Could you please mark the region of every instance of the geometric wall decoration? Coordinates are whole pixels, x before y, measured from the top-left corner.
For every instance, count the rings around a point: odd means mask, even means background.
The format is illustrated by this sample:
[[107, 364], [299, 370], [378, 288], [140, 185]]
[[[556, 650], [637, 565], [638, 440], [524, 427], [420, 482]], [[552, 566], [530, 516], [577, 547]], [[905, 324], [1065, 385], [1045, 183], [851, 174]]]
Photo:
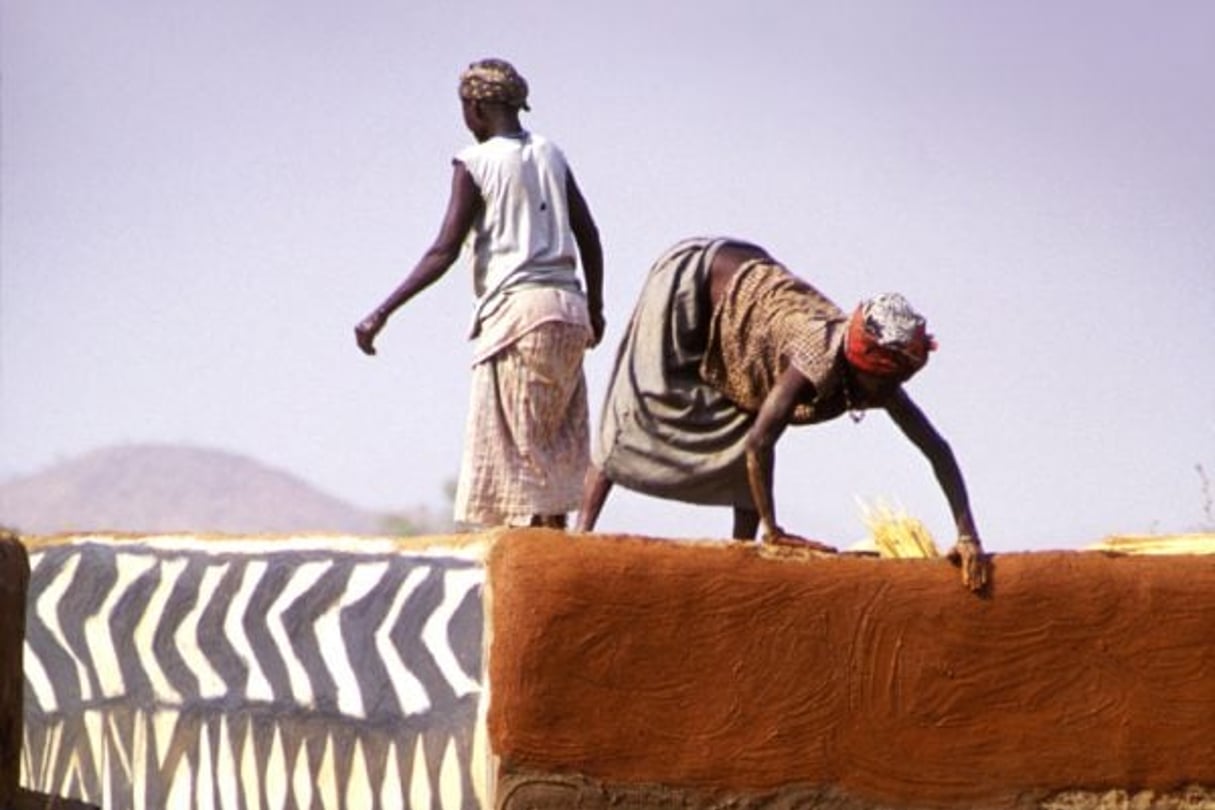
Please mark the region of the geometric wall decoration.
[[240, 539], [184, 535], [131, 538], [93, 536], [27, 541], [31, 570], [24, 654], [26, 676], [22, 784], [30, 789], [83, 800], [113, 810], [265, 808], [311, 810], [346, 808], [475, 808], [483, 805], [489, 777], [482, 722], [482, 543], [457, 536], [427, 542], [343, 537]]
[[887, 560], [855, 555], [819, 556], [746, 544], [569, 534], [545, 529], [504, 529], [479, 534], [404, 540], [353, 537], [89, 536], [23, 539], [31, 568], [25, 619], [21, 783], [27, 788], [115, 810], [321, 810], [373, 809], [626, 810], [655, 807], [673, 810], [1112, 810], [1215, 810], [1215, 555], [1137, 557], [1091, 551], [995, 555], [991, 588], [982, 596], [966, 591], [948, 560]]

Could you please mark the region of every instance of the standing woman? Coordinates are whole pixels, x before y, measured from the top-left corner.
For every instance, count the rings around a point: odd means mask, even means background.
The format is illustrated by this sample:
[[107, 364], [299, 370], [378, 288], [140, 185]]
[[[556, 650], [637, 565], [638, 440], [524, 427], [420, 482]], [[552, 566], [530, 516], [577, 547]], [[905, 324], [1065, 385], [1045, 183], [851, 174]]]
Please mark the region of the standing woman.
[[[567, 513], [578, 508], [581, 484], [589, 465], [589, 430], [583, 355], [603, 337], [602, 288], [602, 252], [597, 226], [561, 150], [552, 142], [523, 128], [518, 113], [527, 109], [528, 84], [512, 65], [501, 59], [485, 59], [472, 64], [460, 76], [459, 89], [464, 121], [477, 142], [455, 155], [450, 196], [439, 234], [403, 282], [354, 329], [361, 351], [373, 356], [375, 338], [394, 312], [443, 275], [458, 258], [466, 240], [471, 246], [475, 302], [470, 336], [473, 342], [473, 381], [454, 516], [458, 523], [475, 526], [514, 525], [565, 527]], [[585, 288], [577, 275], [580, 258]]]

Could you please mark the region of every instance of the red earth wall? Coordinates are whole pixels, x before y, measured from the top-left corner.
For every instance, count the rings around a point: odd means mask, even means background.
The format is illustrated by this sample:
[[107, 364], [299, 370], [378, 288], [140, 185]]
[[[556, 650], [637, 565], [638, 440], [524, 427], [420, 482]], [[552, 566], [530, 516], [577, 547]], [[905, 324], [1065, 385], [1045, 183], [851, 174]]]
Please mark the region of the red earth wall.
[[1122, 557], [1090, 552], [1005, 554], [994, 557], [994, 587], [982, 599], [962, 589], [957, 571], [945, 560], [897, 561], [858, 557], [771, 556], [743, 545], [564, 535], [537, 529], [508, 533], [493, 546], [488, 563], [491, 620], [489, 733], [499, 763], [498, 807], [657, 807], [1032, 808], [1067, 790], [1173, 793], [1190, 788], [1215, 800], [1215, 557]]

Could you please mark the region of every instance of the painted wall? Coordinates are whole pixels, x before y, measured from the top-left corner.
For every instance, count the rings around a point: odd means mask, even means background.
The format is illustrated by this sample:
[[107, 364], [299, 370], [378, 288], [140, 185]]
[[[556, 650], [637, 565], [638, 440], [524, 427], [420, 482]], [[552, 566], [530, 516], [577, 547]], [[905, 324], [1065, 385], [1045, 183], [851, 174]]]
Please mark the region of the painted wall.
[[109, 810], [156, 808], [432, 808], [444, 810], [481, 807], [487, 794], [485, 739], [476, 733], [482, 712], [483, 544], [471, 536], [402, 541], [366, 538], [87, 537], [27, 540], [31, 570], [25, 649], [25, 712], [21, 780], [29, 788], [93, 802]]
[[966, 593], [948, 562], [768, 555], [749, 547], [519, 530], [409, 542], [373, 538], [71, 537], [25, 540], [31, 570], [25, 624], [21, 784], [116, 810], [127, 808], [503, 808], [828, 808], [833, 809], [1215, 807], [1215, 556], [1134, 558], [1095, 553], [1000, 555], [995, 560], [995, 587], [987, 599]]

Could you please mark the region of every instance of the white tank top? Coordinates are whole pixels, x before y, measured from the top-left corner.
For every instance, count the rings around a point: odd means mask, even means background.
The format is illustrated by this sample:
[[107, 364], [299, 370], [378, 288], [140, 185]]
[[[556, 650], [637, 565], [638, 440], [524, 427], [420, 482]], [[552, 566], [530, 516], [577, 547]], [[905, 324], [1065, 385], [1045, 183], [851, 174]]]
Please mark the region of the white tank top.
[[540, 135], [523, 133], [516, 137], [497, 136], [461, 150], [455, 158], [466, 167], [481, 193], [484, 205], [469, 236], [472, 249], [474, 291], [477, 297], [472, 334], [477, 335], [479, 322], [501, 305], [504, 291], [524, 286], [556, 287], [580, 293], [581, 289], [576, 275], [577, 247], [570, 225], [566, 189], [568, 167], [560, 148]]

